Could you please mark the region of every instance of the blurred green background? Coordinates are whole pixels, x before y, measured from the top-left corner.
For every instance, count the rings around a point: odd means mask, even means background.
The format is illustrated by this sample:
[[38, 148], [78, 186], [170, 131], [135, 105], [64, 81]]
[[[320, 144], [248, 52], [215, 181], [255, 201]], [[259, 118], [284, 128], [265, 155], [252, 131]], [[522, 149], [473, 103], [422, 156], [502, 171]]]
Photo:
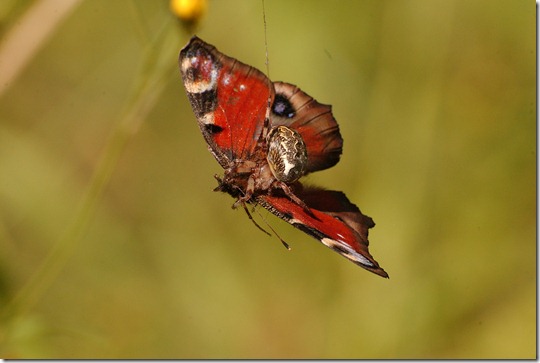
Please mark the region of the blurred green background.
[[[307, 182], [343, 192], [378, 224], [370, 234], [371, 252], [390, 275], [389, 281], [370, 274], [278, 219], [260, 212], [292, 247], [290, 252], [254, 227], [242, 210], [231, 210], [232, 197], [212, 192], [221, 169], [207, 150], [185, 95], [177, 66], [177, 54], [191, 35], [169, 11], [169, 1], [1, 1], [0, 10], [0, 356], [10, 358], [536, 358], [536, 183], [535, 4], [530, 1], [499, 0], [317, 1], [265, 1], [271, 79], [294, 83], [323, 103], [332, 104], [344, 138], [344, 153], [338, 166], [309, 176]], [[223, 52], [262, 70], [265, 62], [264, 31], [261, 1], [211, 1], [196, 33]]]

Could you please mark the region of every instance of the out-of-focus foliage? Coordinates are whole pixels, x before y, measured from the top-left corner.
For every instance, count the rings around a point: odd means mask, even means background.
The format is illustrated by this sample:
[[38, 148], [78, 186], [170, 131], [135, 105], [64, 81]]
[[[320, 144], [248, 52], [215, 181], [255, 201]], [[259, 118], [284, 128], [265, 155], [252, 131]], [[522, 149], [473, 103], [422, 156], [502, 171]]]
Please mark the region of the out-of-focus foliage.
[[[293, 82], [321, 102], [331, 104], [345, 141], [343, 159], [332, 169], [309, 176], [307, 181], [344, 192], [378, 223], [370, 235], [372, 253], [391, 276], [388, 281], [368, 273], [267, 213], [258, 211], [293, 248], [290, 252], [255, 228], [241, 210], [231, 211], [232, 198], [212, 192], [220, 167], [206, 149], [185, 95], [176, 63], [178, 51], [190, 37], [170, 12], [168, 1], [81, 1], [43, 30], [55, 12], [38, 13], [40, 20], [8, 55], [3, 47], [43, 1], [1, 1], [0, 6], [0, 73], [21, 62], [11, 81], [0, 84], [0, 351], [5, 358], [535, 358], [536, 226], [535, 7], [533, 2], [502, 0], [312, 1], [265, 1], [271, 79]], [[198, 35], [226, 54], [265, 70], [264, 26], [260, 1], [209, 1], [206, 15], [199, 24]], [[34, 50], [22, 65], [21, 52]], [[48, 33], [36, 43], [33, 35]]]

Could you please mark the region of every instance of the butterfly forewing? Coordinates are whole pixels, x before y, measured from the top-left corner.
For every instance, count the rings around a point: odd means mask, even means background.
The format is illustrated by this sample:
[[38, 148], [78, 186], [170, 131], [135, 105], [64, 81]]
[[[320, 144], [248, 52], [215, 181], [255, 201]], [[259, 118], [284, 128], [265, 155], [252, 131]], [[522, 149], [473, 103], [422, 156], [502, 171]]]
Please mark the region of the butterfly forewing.
[[271, 83], [263, 73], [256, 69], [240, 62], [217, 51], [215, 47], [206, 43], [197, 37], [193, 37], [180, 53], [179, 62], [184, 83], [190, 102], [204, 136], [217, 160], [224, 167], [228, 166], [226, 162], [237, 159], [248, 159], [256, 147], [263, 125], [269, 97], [273, 97]]
[[311, 188], [303, 188], [297, 183], [295, 190], [295, 194], [306, 203], [312, 213], [308, 214], [304, 209], [293, 202], [288, 197], [277, 195], [262, 195], [257, 198], [259, 204], [297, 228], [302, 230], [335, 251], [362, 267], [376, 274], [387, 278], [388, 274], [382, 269], [369, 252], [368, 230], [375, 225], [371, 218], [362, 214], [358, 207], [349, 201], [345, 194], [341, 192]]

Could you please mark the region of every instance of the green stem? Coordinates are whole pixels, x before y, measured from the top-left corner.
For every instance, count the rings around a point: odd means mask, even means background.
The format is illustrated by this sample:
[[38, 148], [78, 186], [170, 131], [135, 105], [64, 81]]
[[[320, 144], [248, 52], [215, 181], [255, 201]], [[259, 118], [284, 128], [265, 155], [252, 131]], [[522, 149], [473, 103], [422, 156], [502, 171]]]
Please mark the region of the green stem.
[[[151, 44], [146, 48], [147, 55], [144, 62], [132, 97], [108, 140], [102, 157], [98, 164], [73, 222], [68, 228], [63, 235], [54, 245], [45, 259], [21, 289], [0, 313], [0, 321], [10, 323], [18, 316], [23, 315], [34, 307], [58, 277], [73, 254], [79, 242], [84, 235], [105, 189], [109, 182], [119, 159], [127, 143], [136, 132], [156, 103], [172, 73], [172, 67], [176, 65], [174, 53], [179, 49], [179, 33], [169, 27], [165, 27]], [[9, 332], [5, 331], [0, 336], [0, 342], [6, 338]]]

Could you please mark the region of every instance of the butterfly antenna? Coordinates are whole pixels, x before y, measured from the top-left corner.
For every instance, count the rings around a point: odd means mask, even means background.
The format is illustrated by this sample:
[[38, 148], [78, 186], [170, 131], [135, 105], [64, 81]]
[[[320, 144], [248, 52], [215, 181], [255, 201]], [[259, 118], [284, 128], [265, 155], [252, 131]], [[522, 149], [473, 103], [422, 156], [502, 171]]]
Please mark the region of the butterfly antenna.
[[242, 206], [248, 216], [249, 219], [253, 222], [256, 227], [269, 236], [272, 236], [271, 233], [270, 233], [261, 227], [253, 218], [246, 205], [246, 203], [242, 202]]
[[266, 74], [269, 80], [268, 83], [269, 92], [269, 96], [267, 101], [267, 105], [265, 117], [262, 134], [261, 135], [263, 140], [265, 141], [269, 130], [269, 122], [271, 105], [272, 83], [270, 80], [269, 61], [268, 48], [267, 31], [267, 27], [265, 9], [265, 0], [262, 0], [263, 16], [264, 29], [265, 51], [265, 56]]
[[287, 242], [285, 242], [273, 228], [259, 212], [258, 210], [254, 209], [255, 212], [259, 215], [266, 225], [274, 234], [281, 242], [286, 249], [290, 251], [291, 249], [291, 248]]

